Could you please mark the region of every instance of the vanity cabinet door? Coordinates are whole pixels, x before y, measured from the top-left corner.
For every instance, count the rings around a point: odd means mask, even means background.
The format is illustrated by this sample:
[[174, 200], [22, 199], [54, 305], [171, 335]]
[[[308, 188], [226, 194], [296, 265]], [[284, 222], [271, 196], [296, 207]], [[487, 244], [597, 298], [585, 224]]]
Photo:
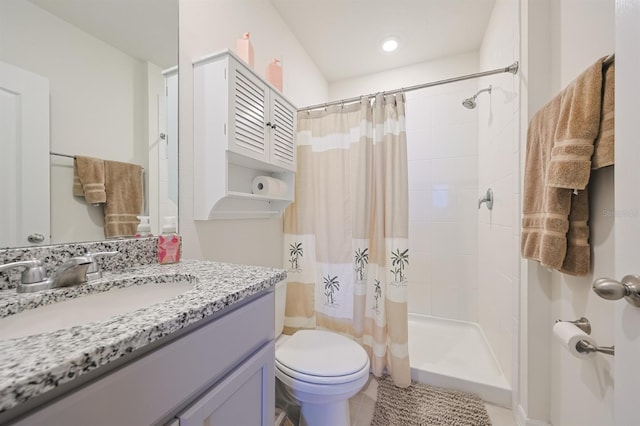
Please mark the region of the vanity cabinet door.
[[273, 425], [275, 414], [275, 383], [274, 360], [275, 346], [274, 342], [270, 342], [248, 359], [223, 380], [196, 400], [188, 409], [178, 416], [180, 426], [199, 426], [218, 425], [233, 426], [260, 425], [264, 426]]

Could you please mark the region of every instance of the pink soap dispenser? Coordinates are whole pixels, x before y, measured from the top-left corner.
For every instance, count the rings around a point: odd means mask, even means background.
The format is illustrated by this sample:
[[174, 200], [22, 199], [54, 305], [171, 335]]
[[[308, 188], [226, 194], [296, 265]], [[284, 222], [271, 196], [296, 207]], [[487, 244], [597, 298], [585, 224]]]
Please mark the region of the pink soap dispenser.
[[282, 68], [280, 64], [280, 60], [274, 58], [273, 60], [267, 67], [266, 73], [267, 81], [281, 92], [282, 92], [283, 82], [283, 75]]
[[169, 216], [164, 218], [164, 224], [162, 227], [162, 233], [158, 238], [158, 262], [161, 264], [168, 264], [180, 262], [181, 248], [181, 240], [176, 231], [177, 228], [175, 216]]
[[250, 32], [243, 33], [243, 38], [237, 40], [236, 49], [236, 54], [249, 65], [252, 70], [254, 66], [254, 52], [253, 47], [250, 40]]

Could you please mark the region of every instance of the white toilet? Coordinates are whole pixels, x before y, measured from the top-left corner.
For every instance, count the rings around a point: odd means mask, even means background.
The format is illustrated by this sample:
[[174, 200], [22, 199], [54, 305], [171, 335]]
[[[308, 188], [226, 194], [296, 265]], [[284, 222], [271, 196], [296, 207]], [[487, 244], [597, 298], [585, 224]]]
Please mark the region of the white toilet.
[[318, 330], [300, 330], [291, 336], [281, 335], [283, 329], [286, 294], [286, 281], [276, 285], [276, 337], [275, 370], [276, 378], [285, 386], [281, 386], [300, 404], [300, 425], [315, 426], [348, 426], [350, 422], [349, 406], [348, 399], [358, 393], [367, 382], [369, 373], [369, 359], [366, 352], [359, 344], [348, 338], [336, 333]]

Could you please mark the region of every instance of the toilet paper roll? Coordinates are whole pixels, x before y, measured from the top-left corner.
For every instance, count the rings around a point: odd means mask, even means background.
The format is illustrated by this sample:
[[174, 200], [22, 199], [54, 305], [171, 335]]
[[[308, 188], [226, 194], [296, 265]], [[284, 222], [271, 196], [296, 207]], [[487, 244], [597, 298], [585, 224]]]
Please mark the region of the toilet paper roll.
[[252, 184], [252, 192], [255, 194], [278, 197], [282, 197], [286, 196], [288, 191], [288, 187], [287, 183], [281, 180], [268, 176], [258, 176], [253, 179]]
[[584, 352], [580, 352], [575, 348], [579, 341], [585, 340], [595, 346], [598, 346], [594, 339], [572, 323], [564, 321], [554, 323], [553, 330], [555, 336], [572, 355], [579, 358], [586, 358], [592, 354], [590, 353]]

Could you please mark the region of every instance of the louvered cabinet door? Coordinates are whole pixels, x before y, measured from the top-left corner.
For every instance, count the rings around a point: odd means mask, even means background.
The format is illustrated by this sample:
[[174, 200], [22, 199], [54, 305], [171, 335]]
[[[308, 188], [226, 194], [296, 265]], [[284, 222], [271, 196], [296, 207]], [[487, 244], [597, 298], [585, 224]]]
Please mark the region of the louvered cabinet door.
[[269, 155], [267, 140], [271, 128], [267, 126], [268, 87], [244, 67], [239, 65], [234, 61], [230, 61], [229, 72], [229, 80], [231, 88], [229, 117], [231, 122], [229, 132], [229, 149], [240, 154], [263, 161], [268, 161]]
[[270, 105], [271, 109], [270, 118], [271, 125], [270, 136], [271, 145], [270, 154], [270, 162], [292, 171], [296, 170], [296, 149], [295, 145], [296, 125], [296, 109], [280, 95], [271, 90], [270, 97], [271, 95]]

